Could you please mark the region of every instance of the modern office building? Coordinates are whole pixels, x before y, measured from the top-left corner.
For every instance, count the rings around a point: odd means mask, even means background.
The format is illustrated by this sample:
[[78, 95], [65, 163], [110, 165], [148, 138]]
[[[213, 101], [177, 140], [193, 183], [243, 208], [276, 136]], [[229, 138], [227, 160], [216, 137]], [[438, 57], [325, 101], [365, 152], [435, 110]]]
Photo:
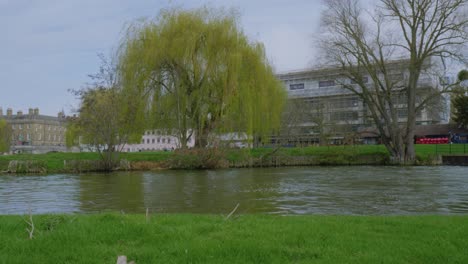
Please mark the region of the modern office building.
[[5, 119], [10, 126], [12, 131], [11, 140], [11, 146], [10, 151], [16, 153], [44, 153], [52, 151], [66, 151], [65, 143], [66, 121], [65, 115], [62, 111], [56, 116], [41, 115], [38, 108], [32, 109], [31, 107], [27, 113], [18, 110], [14, 115], [12, 109], [8, 108], [5, 115], [2, 108], [0, 108], [0, 119]]
[[[318, 68], [281, 73], [276, 75], [283, 83], [288, 93], [289, 103], [286, 119], [291, 123], [284, 126], [281, 136], [275, 139], [293, 143], [316, 144], [325, 137], [329, 144], [342, 144], [349, 140], [356, 141], [356, 138], [363, 143], [372, 143], [379, 139], [373, 128], [373, 122], [368, 109], [360, 97], [343, 86], [348, 85], [358, 85], [343, 76], [338, 68]], [[417, 125], [446, 124], [449, 120], [449, 98], [442, 96], [437, 96], [429, 106], [417, 113]], [[428, 74], [423, 74], [419, 80], [418, 85], [418, 93], [426, 93], [442, 88], [439, 79]], [[408, 78], [405, 69], [405, 61], [396, 61], [389, 67], [391, 71], [390, 78], [396, 82], [400, 82]], [[405, 121], [407, 117], [406, 100], [403, 96], [395, 96], [394, 100], [399, 120]], [[373, 85], [370, 76], [364, 76], [364, 82], [368, 85]]]

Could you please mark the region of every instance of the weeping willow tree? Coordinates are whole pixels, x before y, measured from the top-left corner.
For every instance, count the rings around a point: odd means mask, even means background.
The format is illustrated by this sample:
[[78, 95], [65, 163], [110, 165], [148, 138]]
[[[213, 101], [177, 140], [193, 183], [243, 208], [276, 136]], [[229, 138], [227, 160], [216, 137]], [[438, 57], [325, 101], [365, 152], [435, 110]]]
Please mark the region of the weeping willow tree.
[[236, 13], [206, 8], [193, 10], [185, 10], [175, 9], [162, 11], [155, 19], [136, 22], [129, 27], [121, 47], [119, 59], [120, 75], [124, 93], [129, 102], [139, 101], [145, 110], [144, 115], [149, 118], [151, 127], [166, 130], [176, 134], [182, 147], [186, 147], [188, 140], [194, 136], [196, 148], [208, 146], [208, 135], [225, 132], [242, 132], [252, 136], [261, 136], [269, 134], [279, 128], [282, 110], [286, 95], [281, 83], [276, 79], [266, 57], [263, 45], [249, 40], [239, 27]]

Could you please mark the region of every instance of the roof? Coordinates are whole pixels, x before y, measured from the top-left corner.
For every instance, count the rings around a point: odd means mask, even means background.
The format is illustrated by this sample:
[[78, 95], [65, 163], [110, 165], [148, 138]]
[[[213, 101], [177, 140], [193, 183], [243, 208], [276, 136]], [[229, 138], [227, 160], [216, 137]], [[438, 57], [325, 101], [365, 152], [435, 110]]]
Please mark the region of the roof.
[[54, 121], [61, 122], [65, 121], [65, 119], [54, 116], [40, 115], [34, 115], [24, 114], [19, 116], [17, 115], [12, 115], [10, 116], [6, 115], [0, 116], [0, 118], [2, 118], [6, 120], [15, 121], [20, 120], [31, 121], [35, 120], [40, 121]]

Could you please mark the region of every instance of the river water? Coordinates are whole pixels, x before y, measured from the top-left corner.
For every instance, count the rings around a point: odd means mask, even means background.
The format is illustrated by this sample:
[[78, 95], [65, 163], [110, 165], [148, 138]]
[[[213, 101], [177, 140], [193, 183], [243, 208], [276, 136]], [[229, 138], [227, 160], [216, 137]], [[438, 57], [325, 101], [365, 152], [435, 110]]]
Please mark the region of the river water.
[[147, 207], [152, 213], [204, 213], [227, 214], [239, 203], [237, 213], [298, 214], [342, 214], [367, 215], [445, 214], [468, 214], [468, 167], [388, 167], [354, 166], [352, 167], [316, 167], [239, 169], [195, 171], [122, 172], [107, 174], [62, 174], [43, 176], [0, 176], [0, 214], [23, 214], [30, 210], [34, 213], [90, 213], [110, 211], [119, 211], [127, 213], [144, 213]]

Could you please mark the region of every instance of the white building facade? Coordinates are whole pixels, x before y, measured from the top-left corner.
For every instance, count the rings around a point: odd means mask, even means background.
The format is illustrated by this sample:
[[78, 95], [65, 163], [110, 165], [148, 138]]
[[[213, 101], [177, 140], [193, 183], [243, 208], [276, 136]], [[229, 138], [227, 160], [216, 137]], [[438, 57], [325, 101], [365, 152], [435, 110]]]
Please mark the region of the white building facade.
[[[140, 143], [136, 144], [125, 144], [122, 149], [123, 152], [132, 152], [155, 151], [169, 151], [174, 150], [180, 148], [180, 143], [177, 137], [171, 134], [165, 133], [160, 130], [147, 130], [143, 135]], [[187, 145], [189, 147], [193, 147], [195, 142], [193, 136], [188, 140]]]

